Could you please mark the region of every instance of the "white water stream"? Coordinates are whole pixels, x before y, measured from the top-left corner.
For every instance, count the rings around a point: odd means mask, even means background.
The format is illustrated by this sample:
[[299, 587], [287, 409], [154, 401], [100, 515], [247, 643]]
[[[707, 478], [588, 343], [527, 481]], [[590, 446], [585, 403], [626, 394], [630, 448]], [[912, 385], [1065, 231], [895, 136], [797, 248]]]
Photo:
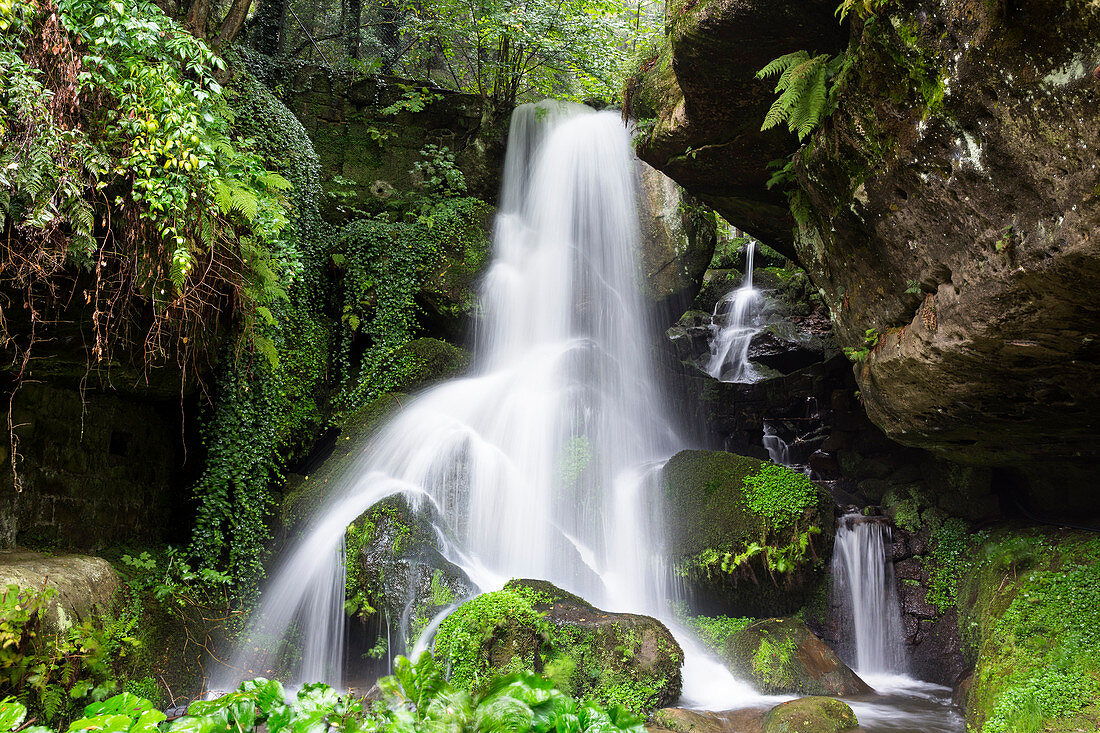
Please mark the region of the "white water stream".
[[886, 555], [890, 540], [888, 525], [879, 518], [857, 515], [842, 516], [838, 521], [832, 563], [835, 590], [852, 625], [855, 650], [855, 670], [862, 676], [902, 675], [907, 671], [903, 643], [904, 635], [892, 564]]
[[755, 243], [750, 241], [745, 246], [745, 272], [740, 286], [726, 294], [715, 306], [712, 322], [714, 333], [711, 339], [711, 355], [705, 370], [711, 376], [723, 382], [751, 382], [757, 379], [756, 371], [747, 356], [753, 336], [760, 331], [762, 325], [759, 321], [764, 300], [761, 292], [754, 287], [753, 278]]
[[[458, 543], [443, 552], [483, 590], [496, 589], [513, 576], [546, 579], [610, 611], [640, 612], [667, 618], [667, 571], [661, 557], [663, 535], [661, 495], [654, 483], [665, 460], [683, 446], [653, 376], [650, 349], [652, 337], [638, 287], [639, 223], [636, 202], [636, 170], [628, 133], [617, 114], [544, 103], [520, 107], [513, 115], [500, 208], [494, 232], [495, 257], [482, 288], [483, 313], [471, 376], [441, 384], [410, 400], [360, 451], [300, 541], [288, 549], [231, 664], [212, 686], [230, 690], [239, 680], [271, 672], [271, 658], [297, 629], [302, 662], [296, 679], [341, 685], [344, 670], [343, 539], [346, 526], [382, 498], [401, 491], [413, 502], [432, 502]], [[678, 634], [686, 654], [683, 704], [720, 710], [766, 701], [706, 654], [687, 635]]]

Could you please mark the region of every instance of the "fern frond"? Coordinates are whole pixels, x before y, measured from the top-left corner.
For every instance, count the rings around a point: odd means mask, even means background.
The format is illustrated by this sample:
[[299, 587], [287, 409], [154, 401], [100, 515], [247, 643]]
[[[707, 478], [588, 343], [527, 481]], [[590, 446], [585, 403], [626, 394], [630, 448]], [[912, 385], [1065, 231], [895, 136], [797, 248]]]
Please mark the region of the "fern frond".
[[290, 190], [293, 186], [287, 179], [276, 173], [268, 172], [258, 176], [257, 179], [261, 184], [267, 188], [283, 191]]
[[261, 335], [252, 334], [252, 344], [255, 351], [266, 358], [272, 369], [278, 368], [279, 362], [279, 355], [276, 347], [274, 343], [271, 339]]
[[761, 80], [780, 73], [787, 70], [790, 66], [794, 65], [801, 57], [807, 55], [803, 49], [774, 59], [756, 73], [756, 78]]

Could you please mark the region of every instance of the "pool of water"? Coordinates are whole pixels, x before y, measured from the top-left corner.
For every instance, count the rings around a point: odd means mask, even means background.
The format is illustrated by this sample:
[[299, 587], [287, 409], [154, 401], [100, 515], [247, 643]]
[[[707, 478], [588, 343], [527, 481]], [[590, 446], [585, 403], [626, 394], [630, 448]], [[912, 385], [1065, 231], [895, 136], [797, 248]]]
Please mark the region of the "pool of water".
[[865, 681], [878, 693], [872, 696], [845, 699], [856, 714], [862, 729], [871, 733], [964, 733], [965, 725], [964, 719], [953, 702], [951, 688], [900, 676], [866, 676]]

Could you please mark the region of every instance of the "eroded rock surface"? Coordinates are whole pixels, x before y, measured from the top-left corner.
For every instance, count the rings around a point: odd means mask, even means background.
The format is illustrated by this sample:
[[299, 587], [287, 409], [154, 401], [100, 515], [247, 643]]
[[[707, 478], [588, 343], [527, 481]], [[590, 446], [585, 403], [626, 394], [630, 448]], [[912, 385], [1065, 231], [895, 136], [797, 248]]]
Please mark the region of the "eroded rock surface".
[[[1021, 5], [981, 0], [889, 3], [875, 20], [851, 25], [851, 68], [840, 90], [838, 108], [795, 158], [795, 208], [801, 211], [794, 251], [827, 301], [842, 346], [865, 351], [856, 371], [867, 415], [893, 439], [962, 462], [1008, 467], [1010, 488], [1031, 491], [1047, 511], [1082, 506], [1090, 500], [1087, 476], [1098, 460], [1096, 420], [1100, 399], [1100, 312], [1094, 296], [1100, 283], [1100, 248], [1091, 236], [1100, 218], [1100, 116], [1095, 101], [1100, 82], [1092, 72], [1100, 58], [1100, 8], [1085, 0], [1042, 0]], [[782, 227], [760, 225], [759, 208], [718, 205], [724, 200], [767, 202], [760, 157], [785, 158], [799, 147], [793, 137], [780, 138], [764, 157], [757, 128], [772, 86], [750, 78], [767, 60], [799, 49], [837, 53], [809, 20], [836, 3], [731, 1], [670, 6], [669, 47], [634, 86], [641, 116], [658, 121], [639, 149], [643, 157], [716, 206], [731, 221], [782, 249], [789, 240]], [[731, 52], [732, 48], [760, 50], [759, 58]], [[780, 31], [783, 13], [800, 18]], [[765, 47], [746, 42], [771, 33]], [[821, 28], [837, 29], [833, 19], [818, 21]], [[745, 125], [739, 136], [731, 119]]]
[[109, 562], [103, 558], [84, 555], [46, 555], [25, 550], [0, 550], [0, 591], [12, 584], [31, 591], [52, 588], [56, 591], [47, 608], [44, 621], [50, 630], [66, 630], [74, 624], [106, 613], [119, 586], [119, 579]]

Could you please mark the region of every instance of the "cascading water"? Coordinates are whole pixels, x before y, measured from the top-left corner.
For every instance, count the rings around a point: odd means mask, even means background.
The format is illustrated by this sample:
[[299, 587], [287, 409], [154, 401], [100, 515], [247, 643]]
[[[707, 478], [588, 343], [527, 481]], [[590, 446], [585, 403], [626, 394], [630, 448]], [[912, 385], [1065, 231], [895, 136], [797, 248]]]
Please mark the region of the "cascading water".
[[759, 318], [763, 297], [753, 284], [754, 255], [755, 246], [751, 241], [745, 248], [746, 261], [745, 272], [740, 286], [723, 297], [716, 305], [713, 315], [714, 333], [711, 342], [711, 355], [705, 370], [711, 376], [724, 382], [752, 382], [756, 377], [756, 371], [747, 357], [752, 338], [760, 329]]
[[854, 648], [854, 669], [863, 676], [905, 674], [906, 666], [903, 645], [903, 631], [892, 564], [885, 555], [890, 542], [890, 528], [881, 518], [856, 515], [842, 516], [838, 521], [832, 564], [834, 591], [851, 625]]
[[[411, 401], [357, 455], [300, 541], [290, 549], [264, 594], [245, 641], [215, 686], [226, 690], [242, 678], [272, 671], [267, 653], [285, 643], [297, 624], [303, 661], [297, 679], [340, 684], [343, 667], [343, 535], [348, 524], [385, 496], [402, 492], [412, 503], [431, 502], [457, 543], [444, 551], [483, 590], [495, 589], [512, 577], [544, 578], [609, 609], [662, 615], [669, 595], [661, 553], [661, 499], [653, 484], [665, 459], [682, 446], [654, 381], [649, 348], [651, 335], [637, 286], [636, 255], [639, 239], [634, 163], [628, 133], [617, 115], [547, 103], [520, 107], [513, 116], [499, 213], [494, 234], [495, 257], [483, 286], [483, 313], [471, 376], [434, 387]], [[726, 708], [760, 698], [685, 638], [684, 696], [693, 704]]]

